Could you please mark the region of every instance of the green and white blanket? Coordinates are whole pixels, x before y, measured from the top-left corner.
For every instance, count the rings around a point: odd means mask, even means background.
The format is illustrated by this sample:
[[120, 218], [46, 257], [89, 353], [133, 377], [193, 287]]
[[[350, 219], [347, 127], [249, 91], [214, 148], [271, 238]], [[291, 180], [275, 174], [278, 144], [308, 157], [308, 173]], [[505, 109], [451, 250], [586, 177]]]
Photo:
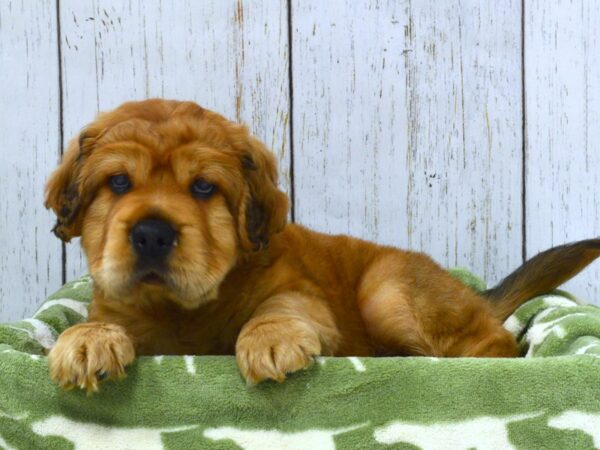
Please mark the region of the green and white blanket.
[[[600, 308], [582, 305], [563, 292], [533, 299], [521, 307], [505, 324], [520, 339], [524, 358], [513, 359], [361, 358], [319, 358], [309, 370], [293, 375], [283, 384], [269, 382], [249, 388], [238, 373], [233, 357], [168, 356], [142, 357], [128, 369], [128, 376], [123, 382], [105, 383], [98, 394], [89, 397], [77, 390], [62, 392], [49, 379], [45, 354], [62, 330], [86, 318], [91, 289], [89, 277], [70, 283], [48, 299], [32, 319], [0, 326], [0, 449], [147, 449], [348, 449], [422, 448], [427, 449], [576, 449], [600, 448]], [[483, 284], [462, 270], [454, 273], [479, 290]]]

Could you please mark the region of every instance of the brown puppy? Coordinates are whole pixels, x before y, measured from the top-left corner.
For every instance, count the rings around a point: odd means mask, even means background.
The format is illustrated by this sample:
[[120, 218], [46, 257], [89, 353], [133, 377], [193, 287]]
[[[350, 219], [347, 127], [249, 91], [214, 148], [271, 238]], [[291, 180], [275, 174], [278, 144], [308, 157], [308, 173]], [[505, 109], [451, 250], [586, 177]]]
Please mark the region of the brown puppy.
[[71, 142], [61, 165], [51, 177], [46, 188], [46, 203], [58, 216], [55, 233], [65, 241], [80, 235], [95, 286], [88, 323], [77, 325], [64, 332], [49, 355], [51, 375], [61, 386], [97, 390], [99, 379], [120, 377], [136, 354], [235, 354], [242, 374], [251, 384], [267, 379], [282, 381], [287, 374], [309, 366], [314, 355], [360, 355], [517, 356], [517, 342], [500, 324], [526, 298], [548, 291], [580, 270], [600, 253], [598, 239], [550, 250], [524, 265], [485, 299], [457, 281], [425, 255], [382, 246], [345, 236], [329, 236], [286, 223], [288, 199], [277, 187], [277, 172], [274, 157], [244, 128], [190, 102], [149, 100], [127, 103], [112, 112], [101, 115]]

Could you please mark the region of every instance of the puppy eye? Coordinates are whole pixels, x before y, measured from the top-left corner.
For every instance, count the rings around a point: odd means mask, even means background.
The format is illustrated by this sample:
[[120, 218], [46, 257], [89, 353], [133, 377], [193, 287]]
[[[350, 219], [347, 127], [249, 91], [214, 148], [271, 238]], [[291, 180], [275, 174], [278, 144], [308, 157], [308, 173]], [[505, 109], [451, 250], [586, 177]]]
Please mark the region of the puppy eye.
[[114, 193], [119, 194], [123, 194], [130, 190], [132, 186], [132, 184], [128, 176], [124, 174], [118, 174], [109, 178], [109, 183], [108, 181], [109, 186]]
[[205, 199], [210, 197], [216, 190], [216, 186], [200, 178], [193, 182], [190, 188], [191, 192], [194, 197], [199, 198]]

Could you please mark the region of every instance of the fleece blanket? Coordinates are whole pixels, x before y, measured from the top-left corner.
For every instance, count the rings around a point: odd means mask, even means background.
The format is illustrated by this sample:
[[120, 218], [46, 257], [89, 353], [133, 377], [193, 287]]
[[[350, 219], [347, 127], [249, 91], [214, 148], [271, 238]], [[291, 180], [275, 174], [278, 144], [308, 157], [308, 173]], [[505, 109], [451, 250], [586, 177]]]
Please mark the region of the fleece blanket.
[[[88, 396], [78, 390], [63, 392], [49, 381], [46, 354], [62, 330], [86, 318], [92, 280], [86, 277], [65, 286], [43, 304], [33, 318], [0, 326], [0, 449], [111, 449], [241, 449], [254, 450], [277, 449], [583, 449], [600, 448], [600, 308], [583, 305], [562, 291], [530, 300], [508, 319], [505, 326], [518, 337], [524, 357], [512, 359], [442, 359], [422, 357], [388, 358], [318, 358], [310, 369], [293, 375], [283, 384], [269, 382], [249, 388], [239, 375], [233, 357], [181, 356], [141, 357], [130, 367], [125, 381], [104, 383], [99, 394]], [[455, 271], [456, 276], [480, 291], [484, 284], [465, 271]]]

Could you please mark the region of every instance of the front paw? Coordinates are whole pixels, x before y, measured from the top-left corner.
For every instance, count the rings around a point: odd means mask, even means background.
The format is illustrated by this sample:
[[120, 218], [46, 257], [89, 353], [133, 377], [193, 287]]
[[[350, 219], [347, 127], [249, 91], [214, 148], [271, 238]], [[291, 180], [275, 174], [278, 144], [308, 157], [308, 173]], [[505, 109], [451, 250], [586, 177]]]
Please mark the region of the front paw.
[[309, 323], [295, 319], [281, 319], [277, 320], [256, 318], [247, 323], [241, 331], [236, 344], [236, 360], [242, 375], [249, 384], [256, 384], [267, 379], [271, 379], [280, 382], [284, 381], [286, 374], [294, 372], [307, 367], [313, 362], [313, 357], [321, 354], [321, 345], [317, 334]]
[[84, 389], [89, 393], [97, 391], [99, 381], [111, 379], [119, 379], [125, 376], [124, 367], [134, 361], [135, 353], [133, 345], [122, 326], [107, 323], [91, 322], [76, 325], [68, 329], [59, 336], [57, 342], [48, 355], [50, 375], [52, 379], [65, 389], [76, 387]]

